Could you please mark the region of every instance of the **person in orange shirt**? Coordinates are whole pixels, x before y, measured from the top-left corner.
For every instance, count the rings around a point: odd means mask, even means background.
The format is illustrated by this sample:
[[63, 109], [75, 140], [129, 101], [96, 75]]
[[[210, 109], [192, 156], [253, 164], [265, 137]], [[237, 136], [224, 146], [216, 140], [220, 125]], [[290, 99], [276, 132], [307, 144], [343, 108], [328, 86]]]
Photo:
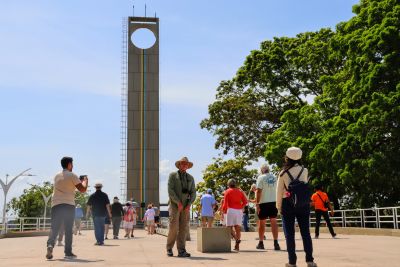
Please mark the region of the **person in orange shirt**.
[[323, 193], [323, 188], [321, 185], [317, 185], [314, 190], [317, 191], [313, 194], [311, 198], [312, 202], [312, 206], [314, 206], [316, 218], [315, 235], [316, 240], [319, 236], [319, 230], [321, 218], [322, 215], [330, 232], [333, 238], [337, 235], [336, 234], [330, 221], [330, 218], [328, 212], [328, 208], [330, 211], [330, 215], [333, 216], [334, 212], [333, 207], [330, 202], [328, 196], [324, 191]]
[[232, 230], [234, 229], [235, 235], [234, 233], [235, 241], [235, 246], [234, 250], [239, 252], [239, 245], [241, 241], [241, 229], [243, 214], [243, 209], [247, 204], [247, 199], [243, 191], [236, 187], [236, 181], [233, 179], [229, 179], [228, 184], [229, 189], [226, 190], [224, 196], [223, 210], [226, 211], [226, 226]]

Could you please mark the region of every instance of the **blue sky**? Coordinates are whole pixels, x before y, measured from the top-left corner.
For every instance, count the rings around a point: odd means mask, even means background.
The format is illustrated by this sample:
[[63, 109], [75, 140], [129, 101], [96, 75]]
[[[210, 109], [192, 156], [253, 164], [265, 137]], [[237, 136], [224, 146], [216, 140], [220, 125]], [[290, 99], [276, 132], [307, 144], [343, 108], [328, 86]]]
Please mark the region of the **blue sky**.
[[174, 161], [186, 154], [195, 164], [192, 171], [197, 181], [201, 180], [202, 171], [219, 152], [214, 149], [214, 137], [199, 127], [200, 121], [207, 116], [207, 106], [213, 101], [216, 88], [221, 80], [230, 79], [235, 73], [251, 50], [258, 48], [261, 41], [277, 36], [293, 36], [300, 32], [317, 30], [323, 27], [333, 27], [339, 22], [352, 18], [351, 8], [358, 0], [311, 0], [295, 1], [291, 0], [223, 1], [175, 1], [79, 0], [57, 1], [50, 0], [20, 1], [0, 1], [0, 178], [4, 179], [6, 174], [14, 175], [29, 167], [38, 176], [20, 179], [10, 191], [9, 198], [21, 194], [27, 183], [37, 183], [51, 179], [60, 168], [59, 161], [63, 155], [72, 155], [75, 160], [75, 173], [88, 174], [92, 182], [96, 180], [104, 183], [104, 189], [110, 196], [119, 195], [120, 101], [121, 17], [132, 15], [132, 4], [135, 3], [135, 15], [143, 16], [146, 2], [148, 16], [154, 16], [155, 11], [160, 18], [160, 119], [161, 200], [166, 201], [166, 176], [174, 167]]

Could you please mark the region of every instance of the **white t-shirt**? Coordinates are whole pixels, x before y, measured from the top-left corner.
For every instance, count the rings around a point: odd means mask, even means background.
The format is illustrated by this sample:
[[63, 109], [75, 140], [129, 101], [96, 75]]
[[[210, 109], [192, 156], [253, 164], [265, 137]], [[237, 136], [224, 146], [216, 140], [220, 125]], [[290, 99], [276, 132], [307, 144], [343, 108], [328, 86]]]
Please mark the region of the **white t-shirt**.
[[54, 179], [54, 183], [52, 199], [52, 207], [60, 204], [64, 204], [75, 205], [75, 191], [76, 187], [75, 186], [81, 182], [76, 174], [67, 170], [63, 170], [63, 171], [57, 174]]
[[147, 221], [156, 219], [154, 218], [155, 216], [155, 212], [153, 208], [149, 209], [146, 209], [148, 210], [144, 213], [146, 214], [144, 215]]
[[262, 189], [261, 197], [260, 199], [260, 203], [264, 203], [275, 202], [276, 200], [276, 191], [277, 179], [273, 174], [269, 173], [265, 174], [263, 174], [258, 177], [257, 182], [257, 189]]

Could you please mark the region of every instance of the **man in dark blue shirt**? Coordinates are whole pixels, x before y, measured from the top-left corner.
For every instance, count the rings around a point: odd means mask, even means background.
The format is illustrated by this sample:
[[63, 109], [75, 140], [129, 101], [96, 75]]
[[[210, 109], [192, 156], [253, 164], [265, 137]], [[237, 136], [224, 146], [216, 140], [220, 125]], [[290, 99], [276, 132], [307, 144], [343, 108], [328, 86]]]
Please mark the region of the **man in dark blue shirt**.
[[105, 220], [107, 213], [111, 219], [112, 217], [110, 205], [110, 202], [107, 194], [101, 191], [102, 187], [102, 183], [96, 183], [95, 186], [96, 192], [91, 195], [90, 196], [87, 203], [87, 217], [91, 212], [93, 220], [96, 240], [95, 245], [104, 245], [104, 238]]

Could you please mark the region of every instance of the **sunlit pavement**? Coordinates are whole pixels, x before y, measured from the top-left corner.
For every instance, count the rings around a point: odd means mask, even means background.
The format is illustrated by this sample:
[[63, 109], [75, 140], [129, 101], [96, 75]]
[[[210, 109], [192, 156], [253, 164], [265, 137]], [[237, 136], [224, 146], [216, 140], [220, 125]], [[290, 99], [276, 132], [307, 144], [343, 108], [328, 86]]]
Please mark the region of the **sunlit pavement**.
[[[106, 240], [106, 246], [94, 246], [94, 234], [90, 231], [83, 232], [83, 236], [74, 236], [73, 251], [78, 257], [73, 260], [64, 259], [63, 248], [56, 246], [54, 250], [54, 259], [49, 261], [45, 259], [47, 237], [8, 238], [0, 240], [0, 266], [107, 266], [183, 266], [187, 267], [202, 266], [283, 266], [287, 261], [287, 251], [273, 251], [273, 245], [268, 232], [267, 239], [264, 243], [267, 250], [262, 251], [254, 249], [257, 244], [255, 233], [244, 233], [242, 238], [241, 249], [240, 253], [201, 253], [196, 251], [196, 233], [192, 231], [192, 241], [187, 242], [187, 249], [193, 257], [184, 259], [176, 257], [171, 258], [167, 257], [165, 251], [166, 237], [158, 235], [149, 236], [144, 230], [137, 230], [133, 239]], [[334, 240], [328, 234], [322, 234], [318, 240], [313, 239], [315, 260], [319, 266], [332, 266], [336, 267], [365, 266], [377, 267], [382, 266], [400, 266], [400, 237], [343, 235]], [[305, 266], [301, 240], [297, 239], [298, 255], [298, 266]], [[283, 238], [280, 242], [282, 249], [286, 248]], [[175, 257], [178, 253], [174, 249]]]

